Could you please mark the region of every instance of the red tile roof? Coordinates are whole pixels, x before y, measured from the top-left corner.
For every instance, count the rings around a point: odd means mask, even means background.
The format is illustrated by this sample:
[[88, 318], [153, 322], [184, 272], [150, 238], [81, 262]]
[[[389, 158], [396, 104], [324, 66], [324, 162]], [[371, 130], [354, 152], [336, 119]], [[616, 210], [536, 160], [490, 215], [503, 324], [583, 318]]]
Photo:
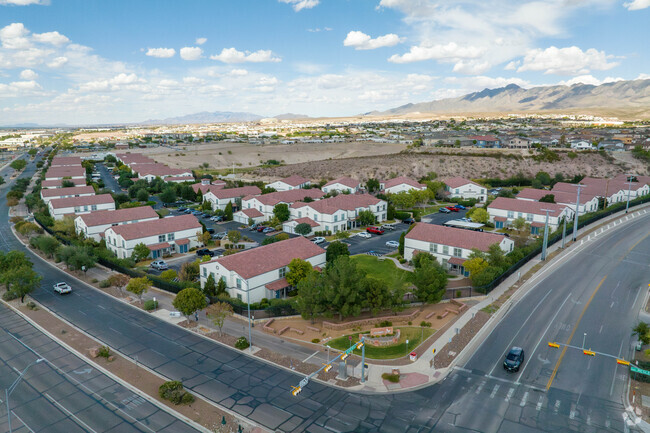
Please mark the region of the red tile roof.
[[207, 191], [211, 190], [215, 191], [219, 189], [223, 189], [226, 185], [225, 182], [221, 183], [208, 185], [204, 185], [200, 183], [198, 183], [191, 185], [195, 193], [198, 193], [199, 189], [204, 195]]
[[406, 235], [406, 239], [410, 239], [461, 248], [468, 249], [476, 248], [482, 251], [487, 251], [490, 245], [501, 243], [505, 236], [497, 234], [484, 232], [480, 232], [425, 223], [416, 223], [416, 226]]
[[140, 207], [112, 210], [104, 210], [92, 212], [88, 214], [84, 214], [79, 216], [83, 221], [86, 226], [90, 227], [111, 224], [117, 224], [135, 220], [155, 218], [160, 218], [152, 207], [148, 206], [142, 206]]
[[254, 208], [248, 208], [240, 211], [248, 217], [251, 218], [255, 218], [264, 216], [260, 211]]
[[337, 183], [351, 188], [356, 188], [360, 185], [360, 181], [349, 177], [342, 177], [337, 179], [336, 179], [329, 182], [324, 185], [324, 187], [332, 185], [337, 184]]
[[309, 203], [299, 202], [294, 203], [290, 208], [300, 208], [308, 206], [317, 212], [325, 214], [331, 214], [339, 210], [354, 210], [358, 208], [366, 208], [372, 205], [376, 205], [382, 201], [382, 200], [367, 194], [339, 194], [338, 196], [312, 202]]
[[549, 216], [553, 217], [558, 216], [563, 210], [567, 208], [565, 205], [525, 200], [520, 200], [512, 198], [498, 197], [488, 206], [488, 209], [497, 209], [502, 210], [536, 214], [545, 216], [546, 212], [541, 209], [550, 209]]
[[456, 265], [461, 265], [468, 259], [464, 259], [459, 257], [450, 257], [452, 258], [448, 259], [448, 263]]
[[468, 184], [472, 184], [480, 187], [485, 188], [478, 184], [470, 180], [460, 177], [453, 177], [444, 181], [445, 184], [451, 188], [457, 188]]
[[194, 215], [182, 215], [180, 216], [169, 217], [156, 220], [116, 226], [110, 228], [118, 235], [122, 236], [126, 240], [136, 239], [163, 234], [193, 229], [197, 230], [202, 230], [202, 226]]
[[309, 182], [309, 180], [301, 176], [297, 175], [293, 175], [286, 178], [279, 180], [282, 182], [286, 184], [291, 186], [296, 187], [305, 183]]
[[308, 224], [312, 227], [317, 227], [320, 225], [319, 224], [310, 218], [306, 217], [302, 217], [304, 218], [299, 218], [292, 221], [294, 221], [298, 224], [304, 223]]
[[398, 185], [405, 184], [412, 186], [416, 188], [426, 188], [426, 185], [420, 183], [408, 177], [401, 176], [396, 178], [385, 181], [384, 184], [385, 184], [384, 189], [391, 188]]
[[64, 195], [89, 194], [95, 194], [94, 188], [91, 186], [76, 186], [74, 187], [70, 187], [50, 189], [41, 189], [41, 195], [43, 198], [52, 197], [60, 197]]
[[[298, 201], [302, 201], [305, 197], [309, 197], [313, 199], [318, 199], [324, 196], [324, 192], [318, 189], [313, 188], [311, 189], [298, 189], [274, 192], [258, 196], [254, 196], [261, 204], [273, 206], [279, 203], [284, 203], [291, 204]], [[252, 197], [244, 199], [249, 199], [254, 197]]]
[[[569, 204], [575, 204], [577, 197], [577, 187], [572, 191], [557, 191], [559, 190], [552, 191], [540, 189], [524, 188], [516, 197], [519, 199], [531, 199], [537, 201], [546, 195], [550, 194], [553, 195], [556, 203]], [[595, 196], [582, 191], [580, 199], [581, 203], [592, 200]]]
[[161, 242], [163, 243], [159, 243], [146, 246], [148, 247], [150, 251], [154, 251], [159, 250], [165, 248], [169, 248], [170, 246], [171, 245], [167, 242]]
[[52, 160], [50, 165], [51, 167], [62, 166], [81, 166], [81, 161], [82, 163], [81, 157], [71, 157], [55, 156]]
[[183, 239], [178, 239], [173, 242], [178, 245], [183, 245], [191, 243], [189, 242], [191, 241], [187, 238], [181, 238]]
[[265, 285], [266, 288], [273, 291], [277, 291], [289, 286], [289, 284], [286, 279], [287, 278], [282, 278], [280, 279], [275, 281], [271, 283]]
[[54, 199], [51, 200], [50, 203], [53, 209], [67, 208], [69, 207], [94, 205], [114, 203], [114, 201], [111, 194], [102, 194], [98, 195], [85, 196], [77, 197], [73, 197]]
[[209, 191], [219, 199], [226, 199], [239, 197], [243, 197], [249, 195], [256, 195], [261, 194], [261, 190], [256, 186], [243, 186], [245, 187], [222, 189], [216, 189]]
[[306, 260], [321, 254], [325, 253], [325, 250], [303, 237], [294, 238], [247, 250], [231, 255], [215, 259], [207, 263], [217, 263], [230, 271], [234, 271], [243, 278], [246, 279], [287, 266], [295, 258], [300, 258]]
[[84, 176], [86, 175], [86, 171], [83, 167], [79, 166], [61, 166], [57, 167], [52, 167], [47, 170], [45, 178], [59, 177]]
[[[584, 179], [580, 181], [580, 184], [585, 185], [581, 190], [581, 200], [584, 193], [592, 196], [609, 197], [621, 191], [627, 192], [628, 188], [630, 188], [632, 192], [644, 187], [645, 183], [639, 182], [632, 182], [630, 186], [624, 179], [616, 178], [611, 180], [585, 177]], [[568, 183], [558, 182], [553, 186], [553, 191], [577, 191], [577, 186]]]
[[[46, 180], [42, 181], [41, 186], [44, 188], [56, 187], [60, 187], [62, 184], [64, 180], [62, 179], [59, 179], [55, 180]], [[75, 186], [86, 185], [86, 180], [84, 179], [66, 179], [66, 181], [72, 182]]]

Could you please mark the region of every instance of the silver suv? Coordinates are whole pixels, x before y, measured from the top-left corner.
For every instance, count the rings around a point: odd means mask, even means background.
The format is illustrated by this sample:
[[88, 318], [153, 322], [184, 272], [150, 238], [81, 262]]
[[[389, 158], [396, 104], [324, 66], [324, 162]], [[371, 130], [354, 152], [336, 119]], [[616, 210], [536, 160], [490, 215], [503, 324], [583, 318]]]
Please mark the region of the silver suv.
[[154, 260], [150, 265], [152, 268], [160, 270], [167, 270], [168, 268], [168, 266], [165, 261], [161, 260]]

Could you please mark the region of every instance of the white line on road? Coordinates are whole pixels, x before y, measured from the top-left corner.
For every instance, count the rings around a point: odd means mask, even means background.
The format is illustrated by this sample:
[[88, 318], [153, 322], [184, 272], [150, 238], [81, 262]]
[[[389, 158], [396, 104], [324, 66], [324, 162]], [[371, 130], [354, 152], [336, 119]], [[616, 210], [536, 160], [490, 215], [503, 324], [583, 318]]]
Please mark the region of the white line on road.
[[[571, 293], [570, 292], [564, 301], [558, 309], [553, 317], [549, 322], [547, 326], [530, 355], [531, 359], [538, 347], [544, 337], [548, 331], [552, 323], [554, 323], [557, 316], [563, 307], [570, 297]], [[522, 377], [524, 372], [529, 364], [530, 363], [526, 363], [521, 371], [518, 376], [516, 383], [519, 383], [519, 379]]]
[[599, 334], [602, 333], [603, 327], [605, 325], [601, 325], [601, 326], [599, 330]]
[[540, 395], [538, 402], [536, 406], [536, 410], [539, 411], [541, 410], [543, 403], [543, 395]]
[[303, 362], [308, 362], [306, 361], [310, 359], [314, 356], [320, 353], [320, 351], [316, 351], [305, 359], [304, 358]]
[[482, 381], [477, 388], [475, 392], [477, 394], [479, 394], [481, 391], [483, 387], [486, 383], [486, 381]]
[[60, 403], [53, 398], [47, 393], [44, 393], [44, 397], [45, 395], [52, 403], [58, 407], [69, 416], [78, 424], [83, 428], [84, 428], [94, 433], [98, 433], [97, 432], [76, 416], [70, 411], [67, 409]]
[[101, 305], [96, 305], [100, 308], [106, 310], [106, 308]]
[[490, 398], [494, 398], [497, 392], [500, 387], [500, 385], [496, 383], [490, 395]]
[[12, 410], [11, 412], [15, 418], [19, 420], [31, 433], [36, 433]]
[[561, 403], [561, 401], [560, 400], [556, 400], [554, 407], [554, 411], [556, 414], [559, 410]]
[[501, 360], [510, 349], [514, 341], [521, 331], [524, 329], [525, 325], [539, 307], [550, 294], [554, 290], [552, 289], [547, 292], [545, 296], [541, 299], [532, 311], [524, 322], [519, 328], [517, 332], [513, 337], [510, 342], [506, 347], [505, 351], [494, 366], [490, 371], [489, 375], [491, 376], [496, 368], [501, 362]]
[[515, 391], [515, 388], [510, 388], [504, 400], [507, 402], [509, 402], [511, 398]]
[[529, 393], [527, 390], [524, 394], [520, 403], [520, 406], [523, 407], [525, 406], [528, 398]]
[[[609, 395], [612, 396], [616, 377], [617, 375], [619, 364], [616, 364], [612, 381], [610, 388], [610, 392]], [[624, 342], [625, 341], [621, 341], [621, 343], [618, 354], [618, 358], [620, 358], [621, 357], [622, 349]]]
[[115, 328], [108, 327], [108, 329], [118, 334], [122, 335], [122, 333], [114, 329]]

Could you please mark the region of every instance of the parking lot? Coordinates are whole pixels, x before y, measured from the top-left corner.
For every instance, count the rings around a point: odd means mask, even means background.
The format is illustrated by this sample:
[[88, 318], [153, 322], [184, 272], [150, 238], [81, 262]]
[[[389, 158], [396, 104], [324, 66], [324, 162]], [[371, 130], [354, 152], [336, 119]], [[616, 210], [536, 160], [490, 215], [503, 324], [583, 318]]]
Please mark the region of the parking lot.
[[428, 223], [441, 225], [448, 221], [462, 218], [466, 216], [468, 209], [464, 209], [466, 210], [461, 210], [457, 212], [443, 213], [438, 213], [440, 212], [430, 214], [423, 216], [421, 220]]

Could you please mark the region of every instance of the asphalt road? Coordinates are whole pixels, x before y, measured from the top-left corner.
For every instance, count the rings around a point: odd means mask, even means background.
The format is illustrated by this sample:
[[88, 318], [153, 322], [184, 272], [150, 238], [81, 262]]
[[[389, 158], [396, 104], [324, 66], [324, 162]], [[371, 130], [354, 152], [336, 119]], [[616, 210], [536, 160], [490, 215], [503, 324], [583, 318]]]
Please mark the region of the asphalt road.
[[97, 170], [100, 174], [106, 188], [116, 194], [122, 194], [126, 192], [122, 189], [117, 181], [113, 176], [111, 171], [102, 163], [96, 163], [95, 166]]
[[[588, 345], [598, 351], [615, 354], [629, 350], [631, 327], [642, 297], [637, 295], [650, 277], [647, 260], [650, 249], [647, 230], [650, 216], [643, 216], [612, 234], [605, 234], [587, 248], [579, 250], [540, 277], [534, 290], [515, 305], [462, 369], [454, 371], [442, 383], [407, 393], [372, 395], [349, 392], [312, 382], [296, 397], [290, 396], [290, 386], [301, 380], [299, 375], [267, 364], [233, 349], [219, 345], [125, 305], [93, 289], [73, 284], [76, 296], [56, 297], [48, 289], [54, 282], [67, 279], [63, 273], [35, 259], [35, 269], [44, 275], [43, 288], [34, 292], [34, 297], [63, 317], [128, 356], [137, 356], [141, 363], [168, 377], [180, 380], [195, 392], [269, 428], [295, 432], [354, 431], [412, 432], [419, 431], [456, 432], [625, 431], [621, 393], [627, 373], [612, 360], [603, 356], [588, 358], [572, 349], [548, 352], [544, 345], [547, 340], [555, 339], [579, 346], [583, 331], [595, 338]], [[500, 366], [503, 355], [514, 344], [524, 346], [528, 354], [524, 369], [517, 375], [505, 375]], [[5, 249], [23, 249], [10, 232], [5, 214], [0, 222], [0, 245]]]

